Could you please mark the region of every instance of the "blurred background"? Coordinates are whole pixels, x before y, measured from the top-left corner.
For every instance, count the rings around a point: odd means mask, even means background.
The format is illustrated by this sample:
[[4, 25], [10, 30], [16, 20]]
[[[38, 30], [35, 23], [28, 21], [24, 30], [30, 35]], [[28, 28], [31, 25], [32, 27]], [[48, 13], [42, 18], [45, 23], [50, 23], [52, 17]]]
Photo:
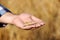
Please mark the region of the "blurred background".
[[[23, 30], [19, 28], [18, 28], [14, 25], [8, 24], [6, 27], [0, 28], [0, 40], [60, 40], [60, 0], [0, 0], [0, 4], [1, 4], [8, 8], [11, 12], [15, 14], [28, 13], [33, 15], [41, 19], [45, 22], [45, 25], [40, 27], [41, 28], [34, 28], [30, 30]], [[7, 21], [8, 21], [8, 20], [7, 19]]]

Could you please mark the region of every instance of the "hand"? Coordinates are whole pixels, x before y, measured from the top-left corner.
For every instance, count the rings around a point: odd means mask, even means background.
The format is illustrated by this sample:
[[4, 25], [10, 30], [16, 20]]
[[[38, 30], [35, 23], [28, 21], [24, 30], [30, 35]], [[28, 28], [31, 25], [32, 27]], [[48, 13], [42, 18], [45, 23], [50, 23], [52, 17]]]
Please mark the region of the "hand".
[[18, 15], [13, 19], [12, 24], [13, 24], [22, 29], [29, 29], [42, 26], [43, 24], [44, 26], [44, 22], [38, 18], [37, 18], [34, 16], [29, 14], [23, 13], [19, 15]]
[[27, 29], [36, 28], [41, 26], [44, 25], [44, 22], [38, 18], [35, 17], [35, 16], [25, 13], [23, 13], [19, 15], [14, 15], [11, 13], [8, 12], [1, 17], [0, 18], [0, 22], [13, 24], [22, 29]]

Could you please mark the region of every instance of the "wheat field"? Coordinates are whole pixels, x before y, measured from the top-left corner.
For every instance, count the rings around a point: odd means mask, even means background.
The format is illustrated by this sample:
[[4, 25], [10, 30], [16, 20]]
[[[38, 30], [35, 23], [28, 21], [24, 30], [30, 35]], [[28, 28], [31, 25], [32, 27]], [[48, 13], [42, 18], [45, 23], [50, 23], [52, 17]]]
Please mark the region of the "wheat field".
[[18, 14], [24, 13], [28, 13], [33, 15], [41, 19], [45, 22], [45, 25], [40, 27], [41, 28], [35, 28], [37, 29], [34, 28], [30, 30], [23, 30], [21, 29], [16, 27], [15, 25], [9, 24], [5, 27], [1, 28], [0, 29], [0, 40], [60, 40], [60, 0], [0, 0], [0, 4], [2, 4], [10, 10], [11, 10], [12, 13], [16, 14], [20, 15]]

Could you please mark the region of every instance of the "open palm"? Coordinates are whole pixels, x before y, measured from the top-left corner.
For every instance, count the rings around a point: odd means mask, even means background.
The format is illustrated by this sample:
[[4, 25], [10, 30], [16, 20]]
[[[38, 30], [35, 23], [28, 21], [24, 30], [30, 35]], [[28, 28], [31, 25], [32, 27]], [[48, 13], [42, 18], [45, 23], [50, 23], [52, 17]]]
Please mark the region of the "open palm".
[[16, 26], [21, 28], [22, 29], [28, 29], [32, 28], [39, 27], [42, 25], [44, 25], [44, 22], [38, 18], [32, 15], [24, 13], [23, 13], [19, 15], [13, 20], [13, 24], [16, 25]]

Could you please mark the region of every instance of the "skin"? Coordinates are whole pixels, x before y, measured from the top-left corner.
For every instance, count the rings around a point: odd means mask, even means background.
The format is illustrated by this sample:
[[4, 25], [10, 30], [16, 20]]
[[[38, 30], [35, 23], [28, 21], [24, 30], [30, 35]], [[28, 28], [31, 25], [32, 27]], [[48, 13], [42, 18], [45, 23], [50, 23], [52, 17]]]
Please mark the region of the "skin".
[[0, 18], [0, 22], [6, 23], [13, 24], [22, 29], [27, 29], [36, 28], [41, 26], [44, 25], [44, 22], [38, 18], [30, 14], [24, 13], [23, 13], [19, 15], [15, 15], [11, 13], [8, 12], [6, 13], [2, 16]]

